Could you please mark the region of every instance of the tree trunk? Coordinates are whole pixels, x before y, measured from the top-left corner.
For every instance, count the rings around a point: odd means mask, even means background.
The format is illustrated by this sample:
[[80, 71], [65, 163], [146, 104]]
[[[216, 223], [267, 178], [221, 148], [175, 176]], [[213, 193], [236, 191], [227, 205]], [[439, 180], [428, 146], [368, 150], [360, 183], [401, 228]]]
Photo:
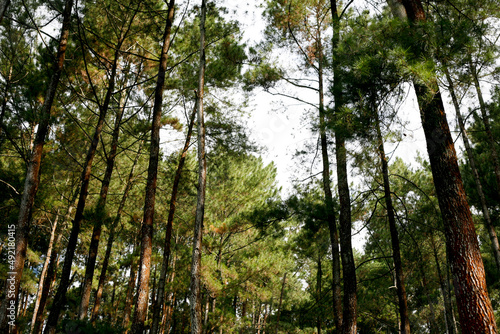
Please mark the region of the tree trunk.
[[124, 316], [122, 326], [126, 330], [125, 333], [128, 333], [128, 327], [130, 322], [130, 318], [132, 307], [134, 300], [134, 293], [136, 281], [137, 264], [134, 260], [135, 255], [138, 242], [135, 239], [134, 244], [134, 248], [131, 262], [130, 267], [130, 273], [126, 293], [125, 305], [124, 310]]
[[165, 290], [165, 282], [170, 258], [171, 238], [178, 190], [183, 167], [184, 165], [190, 143], [194, 121], [196, 115], [197, 107], [195, 103], [188, 128], [184, 147], [182, 151], [172, 188], [169, 212], [166, 229], [164, 244], [164, 252], [158, 287], [156, 302], [153, 306], [153, 320], [151, 330], [151, 334], [157, 334], [160, 318], [160, 308], [163, 309]]
[[116, 65], [117, 59], [115, 58], [110, 80], [109, 87], [103, 104], [99, 108], [99, 117], [94, 132], [90, 146], [87, 153], [81, 177], [81, 185], [79, 198], [66, 251], [64, 263], [59, 286], [57, 290], [44, 332], [46, 334], [51, 334], [55, 332], [61, 310], [66, 301], [66, 294], [70, 285], [69, 280], [71, 272], [71, 268], [77, 244], [85, 207], [90, 181], [92, 166], [99, 142], [112, 93], [114, 85], [114, 80], [116, 73]]
[[159, 68], [155, 91], [151, 137], [150, 155], [144, 209], [144, 216], [141, 231], [141, 251], [139, 271], [138, 294], [131, 331], [134, 334], [142, 334], [144, 330], [144, 324], [147, 314], [149, 292], [150, 266], [152, 250], [153, 228], [153, 223], [155, 207], [155, 200], [158, 168], [161, 120], [163, 95], [167, 65], [168, 53], [170, 46], [171, 27], [172, 27], [175, 4], [175, 0], [170, 0], [168, 4], [168, 10], [166, 23], [163, 38], [163, 43]]
[[[79, 308], [79, 316], [80, 320], [87, 318], [90, 297], [92, 288], [92, 284], [96, 262], [103, 220], [105, 217], [105, 211], [106, 201], [116, 156], [121, 119], [123, 114], [123, 109], [120, 107], [116, 117], [112, 137], [111, 148], [107, 158], [106, 168], [101, 187], [99, 199], [96, 206], [96, 218], [94, 222], [93, 230], [86, 265], [85, 273], [81, 295], [81, 300]], [[112, 68], [105, 100], [101, 108], [101, 113], [106, 114], [109, 109], [109, 105], [111, 101], [111, 97], [114, 91], [116, 74], [117, 67], [120, 55], [120, 49], [125, 36], [121, 36], [116, 47]]]
[[277, 316], [275, 333], [277, 334], [279, 329], [279, 320], [281, 312], [282, 303], [284, 291], [285, 286], [286, 282], [286, 275], [287, 273], [285, 272], [283, 277], [282, 284], [282, 288], [281, 290], [279, 303], [277, 312]]
[[445, 321], [447, 330], [447, 334], [456, 334], [455, 328], [453, 322], [454, 317], [453, 314], [453, 308], [447, 284], [445, 284], [445, 279], [442, 273], [439, 260], [437, 247], [436, 247], [433, 234], [431, 237], [431, 242], [433, 250], [434, 258], [436, 265], [440, 287], [441, 292], [443, 297]]
[[[37, 315], [44, 288], [44, 284], [46, 283], [46, 278], [48, 269], [52, 256], [52, 255], [57, 227], [58, 225], [59, 211], [57, 211], [55, 220], [54, 220], [49, 241], [48, 249], [46, 255], [46, 257], [42, 271], [40, 275], [37, 293], [36, 295], [34, 308], [33, 311], [31, 325], [30, 330], [30, 334], [33, 333], [35, 325]], [[63, 233], [59, 233], [60, 236]]]
[[[497, 333], [492, 306], [488, 295], [485, 278], [485, 273], [476, 233], [459, 170], [455, 149], [447, 121], [442, 100], [436, 79], [427, 86], [414, 80], [414, 85], [421, 113], [421, 117], [437, 196], [444, 224], [446, 240], [453, 276], [462, 332], [470, 334], [481, 333]], [[426, 16], [420, 0], [402, 0], [410, 23], [418, 30], [418, 23], [425, 22]], [[426, 56], [426, 50], [422, 43], [413, 48], [415, 58], [421, 58]]]
[[399, 237], [397, 229], [395, 215], [391, 195], [391, 190], [390, 186], [388, 164], [385, 152], [383, 139], [380, 127], [380, 123], [378, 111], [374, 109], [374, 114], [376, 118], [376, 126], [378, 146], [378, 153], [381, 161], [384, 187], [384, 194], [391, 238], [391, 242], [395, 272], [396, 284], [398, 299], [398, 303], [401, 322], [401, 326], [400, 328], [401, 334], [410, 334], [410, 329], [409, 316], [406, 291], [404, 281], [404, 277], [401, 258]]
[[197, 114], [198, 128], [198, 132], [197, 136], [198, 142], [198, 188], [196, 213], [194, 231], [192, 259], [190, 291], [191, 334], [201, 334], [202, 330], [202, 322], [200, 290], [201, 261], [205, 199], [206, 176], [205, 141], [205, 133], [203, 104], [205, 71], [205, 22], [207, 9], [205, 0], [202, 0], [200, 16], [200, 52], [199, 75], [198, 89], [197, 93], [198, 97], [198, 110]]
[[333, 198], [331, 189], [330, 176], [330, 165], [329, 161], [325, 119], [324, 98], [323, 71], [323, 48], [321, 44], [321, 36], [319, 36], [319, 64], [318, 68], [319, 84], [319, 117], [320, 137], [323, 167], [322, 176], [322, 183], [325, 196], [325, 202], [327, 210], [327, 218], [330, 235], [330, 239], [332, 254], [333, 290], [333, 310], [336, 327], [338, 331], [342, 328], [342, 306], [341, 287], [340, 266], [339, 239], [336, 221]]
[[13, 264], [9, 266], [9, 270], [6, 281], [6, 285], [12, 293], [8, 293], [2, 303], [0, 311], [0, 332], [7, 333], [8, 329], [8, 321], [13, 320], [8, 318], [8, 312], [7, 307], [13, 302], [17, 310], [18, 304], [18, 297], [24, 266], [28, 244], [29, 230], [30, 226], [29, 222], [32, 208], [40, 180], [40, 166], [46, 137], [49, 131], [51, 109], [62, 72], [63, 68], [70, 27], [71, 13], [73, 5], [73, 0], [66, 0], [63, 15], [63, 21], [56, 58], [55, 57], [50, 81], [40, 113], [40, 121], [34, 144], [28, 164], [23, 193], [21, 200], [18, 220], [16, 230], [15, 260]]
[[499, 243], [495, 228], [491, 220], [482, 186], [476, 165], [473, 151], [468, 138], [464, 120], [460, 111], [460, 107], [455, 92], [454, 85], [445, 63], [444, 70], [448, 84], [449, 93], [450, 93], [455, 110], [465, 148], [466, 148], [467, 156], [472, 172], [476, 186], [476, 190], [480, 199], [483, 216], [492, 246], [494, 256], [497, 268], [500, 272], [500, 243]]
[[316, 321], [317, 333], [321, 334], [322, 322], [322, 313], [321, 315], [322, 306], [320, 305], [320, 301], [322, 297], [321, 292], [322, 294], [321, 284], [322, 286], [322, 278], [321, 257], [319, 253], [318, 257], [317, 266], [317, 275], [316, 300], [318, 307], [318, 312]]
[[94, 308], [93, 306], [91, 321], [94, 322], [97, 318], [99, 311], [102, 294], [106, 280], [106, 274], [109, 263], [110, 258], [115, 234], [115, 230], [119, 223], [120, 222], [123, 211], [129, 192], [132, 188], [133, 185], [134, 171], [139, 159], [143, 143], [142, 141], [139, 147], [128, 177], [124, 191], [119, 206], [116, 216], [111, 226], [111, 230], [108, 238], [106, 250], [103, 262], [99, 280], [98, 288], [95, 294]]
[[[340, 207], [339, 225], [340, 227], [340, 241], [344, 286], [344, 293], [342, 323], [342, 334], [355, 334], [357, 326], [357, 285], [354, 258], [352, 249], [351, 230], [351, 216], [350, 199], [347, 168], [347, 154], [345, 146], [345, 136], [339, 128], [335, 130], [338, 188]], [[334, 74], [333, 83], [334, 108], [336, 120], [340, 121], [340, 111], [343, 103], [342, 90], [342, 80], [339, 67], [338, 69], [335, 59], [333, 61], [333, 70]], [[337, 0], [331, 0], [331, 9], [334, 33], [332, 41], [334, 52], [340, 40], [340, 18], [337, 12]]]

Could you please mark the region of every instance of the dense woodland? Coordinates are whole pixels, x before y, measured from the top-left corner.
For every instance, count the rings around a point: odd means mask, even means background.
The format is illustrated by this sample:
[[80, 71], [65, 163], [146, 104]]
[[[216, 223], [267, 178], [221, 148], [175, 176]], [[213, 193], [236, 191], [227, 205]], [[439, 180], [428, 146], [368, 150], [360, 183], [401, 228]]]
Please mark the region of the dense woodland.
[[[500, 246], [497, 234], [500, 222], [500, 70], [498, 66], [500, 2], [492, 0], [394, 0], [380, 1], [270, 0], [238, 4], [215, 0], [101, 0], [4, 0], [0, 2], [0, 228], [0, 333], [343, 333], [421, 333], [442, 334], [497, 333], [500, 307]], [[309, 130], [311, 138], [293, 152], [298, 174], [288, 192], [280, 190], [277, 166], [262, 159], [263, 146], [247, 127], [253, 99], [264, 98], [301, 106], [305, 113], [300, 126]], [[421, 121], [427, 147], [413, 162], [394, 156], [392, 148], [408, 140], [402, 111], [412, 95], [419, 102], [413, 112]], [[243, 39], [253, 20], [264, 22], [265, 30], [255, 40]], [[367, 235], [363, 250], [353, 248], [352, 238], [359, 232]], [[248, 7], [261, 16], [251, 19]]]

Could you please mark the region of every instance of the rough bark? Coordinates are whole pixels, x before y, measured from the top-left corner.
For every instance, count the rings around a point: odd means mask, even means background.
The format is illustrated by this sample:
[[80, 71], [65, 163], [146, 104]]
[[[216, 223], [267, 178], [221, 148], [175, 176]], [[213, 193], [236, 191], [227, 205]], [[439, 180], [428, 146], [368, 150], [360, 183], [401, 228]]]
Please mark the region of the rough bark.
[[197, 124], [198, 132], [197, 136], [198, 146], [198, 179], [197, 202], [194, 231], [192, 260], [190, 290], [190, 307], [191, 329], [192, 334], [202, 334], [202, 323], [201, 300], [200, 289], [201, 261], [203, 230], [203, 226], [205, 203], [206, 174], [205, 141], [205, 131], [203, 102], [205, 74], [205, 22], [207, 9], [205, 0], [202, 0], [200, 15], [200, 53], [199, 72], [198, 89], [197, 93], [198, 97]]
[[448, 70], [445, 63], [444, 70], [448, 85], [448, 89], [452, 99], [463, 142], [466, 149], [468, 162], [473, 174], [477, 192], [480, 199], [483, 216], [490, 240], [497, 268], [500, 272], [500, 245], [495, 228], [491, 220], [485, 196], [483, 190], [479, 174], [476, 165], [474, 154], [468, 138], [467, 132], [465, 126], [465, 122], [460, 111], [460, 106], [455, 91], [453, 81]]
[[[51, 110], [64, 65], [66, 49], [68, 41], [73, 0], [66, 0], [63, 15], [63, 22], [56, 57], [55, 55], [50, 81], [40, 113], [40, 121], [33, 147], [28, 163], [23, 193], [21, 200], [19, 214], [16, 229], [15, 262], [8, 275], [7, 279], [13, 281], [12, 288], [13, 293], [9, 293], [3, 301], [0, 311], [0, 331], [6, 333], [8, 329], [7, 306], [13, 302], [17, 309], [19, 289], [23, 272], [28, 244], [29, 230], [30, 226], [29, 222], [34, 201], [38, 188], [40, 180], [40, 168], [45, 140], [49, 130]], [[5, 281], [7, 285], [9, 281]]]
[[[443, 220], [447, 246], [454, 282], [461, 327], [463, 333], [497, 333], [496, 325], [491, 302], [488, 295], [485, 278], [485, 273], [475, 229], [458, 166], [455, 149], [444, 110], [444, 106], [438, 86], [437, 80], [424, 84], [414, 79], [414, 86], [419, 104], [421, 117], [437, 196]], [[401, 0], [406, 10], [409, 21], [418, 31], [418, 23], [425, 21], [426, 17], [420, 0]], [[420, 45], [413, 48], [414, 56], [418, 58], [427, 54], [425, 48]]]
[[391, 242], [395, 272], [396, 284], [398, 299], [398, 307], [401, 321], [400, 332], [403, 334], [409, 334], [410, 332], [409, 312], [408, 311], [407, 300], [401, 256], [400, 249], [399, 235], [397, 229], [394, 208], [392, 203], [388, 164], [385, 152], [383, 139], [380, 127], [380, 123], [378, 111], [374, 111], [376, 119], [376, 126], [378, 146], [378, 153], [381, 161], [383, 180], [386, 209], [389, 223], [389, 227], [391, 238]]
[[151, 330], [151, 334], [157, 334], [160, 320], [160, 309], [163, 309], [165, 290], [165, 282], [167, 274], [171, 251], [171, 240], [173, 224], [177, 200], [178, 187], [180, 182], [181, 176], [187, 153], [189, 147], [197, 109], [196, 102], [191, 115], [185, 142], [181, 155], [174, 179], [170, 201], [169, 214], [167, 220], [166, 230], [164, 242], [163, 257], [158, 286], [156, 301], [153, 306], [153, 320]]
[[130, 191], [133, 185], [134, 172], [140, 156], [143, 142], [141, 142], [129, 174], [123, 194], [118, 208], [117, 213], [111, 226], [111, 228], [107, 243], [105, 254], [99, 279], [98, 288], [95, 294], [94, 302], [94, 306], [92, 310], [92, 314], [91, 321], [94, 322], [97, 318], [99, 311], [102, 294], [106, 280], [106, 275], [113, 244], [114, 240], [115, 230], [119, 223]]
[[170, 46], [171, 26], [172, 28], [175, 0], [170, 0], [168, 4], [168, 10], [167, 19], [164, 32], [162, 49], [155, 91], [150, 149], [150, 153], [144, 210], [144, 216], [141, 231], [141, 250], [139, 270], [138, 294], [131, 331], [134, 334], [142, 334], [144, 330], [144, 323], [146, 319], [149, 294], [150, 265], [152, 251], [153, 225], [155, 206], [157, 178], [159, 154], [160, 134], [162, 110], [163, 93], [164, 89], [167, 66], [168, 53]]

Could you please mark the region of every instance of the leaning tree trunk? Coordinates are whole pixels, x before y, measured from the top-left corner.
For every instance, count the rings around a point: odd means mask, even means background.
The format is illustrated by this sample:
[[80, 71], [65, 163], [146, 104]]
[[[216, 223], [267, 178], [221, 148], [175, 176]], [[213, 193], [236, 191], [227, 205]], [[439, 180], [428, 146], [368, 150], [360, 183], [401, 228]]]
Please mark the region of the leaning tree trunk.
[[207, 168], [205, 154], [205, 133], [203, 104], [205, 73], [205, 22], [207, 9], [205, 0], [202, 0], [200, 16], [200, 53], [199, 72], [198, 89], [197, 93], [198, 99], [197, 123], [198, 129], [197, 139], [198, 143], [198, 180], [197, 201], [194, 232], [191, 273], [190, 292], [190, 307], [191, 329], [192, 334], [202, 334], [202, 323], [201, 300], [200, 289], [201, 261], [203, 230], [203, 226], [205, 203], [206, 173]]
[[[54, 246], [54, 242], [56, 238], [56, 231], [58, 226], [59, 212], [57, 210], [55, 219], [51, 230], [51, 234], [44, 264], [40, 275], [38, 287], [37, 292], [35, 299], [35, 303], [34, 308], [32, 314], [32, 320], [30, 329], [30, 333], [33, 333], [36, 321], [36, 315], [37, 315], [44, 288], [44, 284], [46, 284], [46, 278], [48, 270], [52, 256], [53, 248], [57, 246], [57, 242]], [[63, 233], [59, 233], [60, 236]]]
[[68, 41], [73, 0], [66, 0], [63, 15], [63, 23], [61, 29], [61, 34], [57, 51], [52, 70], [52, 74], [42, 107], [39, 114], [40, 120], [32, 151], [28, 163], [23, 193], [21, 201], [18, 220], [16, 229], [15, 261], [9, 272], [6, 284], [10, 281], [14, 282], [9, 288], [13, 287], [13, 293], [6, 296], [2, 303], [0, 310], [0, 332], [7, 333], [8, 328], [7, 307], [13, 300], [17, 309], [19, 289], [23, 272], [28, 244], [29, 230], [29, 222], [34, 201], [38, 188], [40, 180], [40, 166], [46, 137], [49, 131], [50, 119], [51, 110], [64, 65], [65, 55]]
[[[447, 245], [453, 276], [462, 332], [470, 334], [481, 333], [497, 333], [496, 324], [492, 307], [487, 290], [484, 267], [471, 213], [467, 200], [459, 169], [453, 142], [446, 117], [437, 79], [434, 79], [426, 85], [414, 79], [414, 86], [419, 106], [437, 196], [443, 220]], [[401, 0], [414, 32], [419, 30], [419, 23], [425, 22], [426, 16], [420, 0]], [[413, 46], [412, 50], [416, 59], [420, 59], [428, 55], [424, 44], [420, 43]]]
[[132, 334], [142, 334], [144, 330], [144, 323], [146, 319], [149, 294], [149, 285], [152, 248], [153, 230], [153, 222], [155, 207], [155, 201], [159, 155], [160, 134], [163, 96], [167, 66], [168, 53], [170, 46], [170, 40], [175, 4], [175, 0], [170, 0], [168, 4], [168, 13], [163, 38], [163, 43], [155, 91], [151, 136], [150, 153], [144, 210], [144, 216], [141, 231], [141, 252], [139, 264], [138, 296], [134, 313], [134, 317], [131, 330]]
[[333, 289], [333, 310], [336, 328], [338, 332], [342, 326], [342, 306], [341, 287], [340, 266], [339, 239], [336, 221], [334, 205], [330, 180], [330, 166], [328, 152], [324, 103], [323, 65], [323, 47], [321, 43], [321, 36], [319, 36], [319, 64], [318, 68], [319, 90], [319, 117], [320, 137], [323, 167], [322, 176], [322, 183], [325, 196], [325, 201], [327, 212], [327, 218], [330, 236], [332, 255]]
[[106, 280], [106, 275], [113, 244], [114, 240], [115, 230], [119, 223], [123, 212], [128, 195], [133, 185], [134, 172], [140, 156], [143, 142], [141, 141], [140, 145], [130, 171], [122, 197], [118, 208], [117, 213], [111, 226], [111, 230], [108, 238], [107, 245], [100, 275], [99, 279], [98, 288], [95, 294], [94, 302], [94, 306], [92, 310], [92, 314], [91, 321], [94, 322], [97, 318], [99, 311], [102, 294]]
[[[86, 319], [88, 310], [92, 285], [102, 227], [102, 222], [105, 216], [106, 201], [116, 158], [121, 120], [123, 113], [121, 105], [116, 116], [112, 137], [111, 148], [107, 157], [106, 168], [101, 186], [99, 198], [96, 207], [97, 214], [95, 220], [87, 259], [79, 309], [79, 316], [80, 320]], [[107, 113], [115, 85], [116, 72], [119, 59], [121, 46], [124, 40], [126, 33], [118, 40], [116, 48], [109, 81], [106, 97], [102, 106], [102, 112]]]
[[394, 208], [392, 203], [391, 192], [389, 177], [388, 163], [385, 153], [383, 138], [381, 133], [379, 115], [376, 109], [374, 113], [376, 120], [376, 127], [378, 146], [378, 153], [381, 161], [384, 189], [384, 194], [391, 238], [391, 242], [393, 257], [395, 272], [399, 311], [401, 323], [401, 327], [400, 330], [401, 334], [409, 334], [410, 332], [409, 311], [408, 313], [407, 299], [401, 258], [399, 237], [397, 229]]
[[[345, 145], [345, 137], [344, 130], [338, 127], [335, 131], [335, 137], [337, 168], [338, 188], [340, 208], [339, 222], [340, 230], [340, 242], [344, 287], [343, 311], [342, 320], [342, 328], [341, 332], [344, 334], [355, 334], [357, 326], [357, 290], [356, 271], [352, 247], [352, 242], [350, 197], [348, 180], [347, 165], [347, 153]], [[341, 123], [340, 117], [340, 112], [342, 105], [342, 81], [339, 68], [337, 67], [334, 59], [334, 65], [333, 92], [335, 104], [334, 108], [337, 125]], [[331, 0], [331, 10], [334, 30], [333, 45], [334, 51], [340, 40], [340, 18], [337, 12], [337, 4], [336, 0]]]
[[452, 98], [452, 101], [454, 106], [462, 137], [466, 150], [470, 168], [471, 168], [475, 183], [477, 192], [480, 199], [483, 216], [492, 246], [494, 256], [497, 268], [500, 272], [500, 243], [499, 243], [495, 228], [491, 220], [486, 200], [477, 168], [472, 148], [470, 144], [465, 126], [465, 122], [460, 111], [460, 107], [456, 96], [453, 82], [448, 69], [445, 63], [444, 69], [445, 75], [447, 79], [449, 92]]
[[186, 137], [185, 144], [183, 148], [173, 183], [170, 204], [169, 213], [167, 221], [164, 245], [164, 251], [162, 265], [158, 284], [157, 295], [153, 308], [153, 320], [151, 330], [151, 334], [157, 334], [161, 317], [160, 314], [160, 309], [163, 309], [165, 290], [165, 281], [167, 274], [168, 267], [170, 259], [171, 247], [171, 238], [177, 198], [178, 188], [180, 181], [183, 168], [189, 147], [195, 118], [197, 109], [197, 103], [195, 103], [191, 116]]
[[70, 280], [71, 268], [77, 244], [84, 213], [90, 180], [93, 161], [96, 153], [111, 98], [114, 85], [114, 81], [116, 74], [116, 67], [117, 58], [115, 58], [110, 79], [109, 87], [104, 100], [103, 104], [99, 106], [99, 116], [89, 148], [86, 157], [81, 176], [81, 184], [78, 202], [67, 247], [59, 286], [56, 293], [44, 332], [46, 334], [50, 334], [55, 333], [57, 323], [58, 323], [60, 313], [66, 301], [66, 294], [70, 284]]

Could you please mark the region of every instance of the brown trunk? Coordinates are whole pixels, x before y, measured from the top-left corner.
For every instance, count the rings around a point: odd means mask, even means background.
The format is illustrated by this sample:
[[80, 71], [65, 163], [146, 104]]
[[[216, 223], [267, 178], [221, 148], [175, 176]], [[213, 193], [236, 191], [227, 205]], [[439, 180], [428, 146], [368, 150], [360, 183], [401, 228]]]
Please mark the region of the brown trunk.
[[322, 176], [322, 183], [325, 196], [325, 202], [327, 210], [327, 218], [330, 235], [330, 239], [332, 254], [333, 290], [333, 310], [336, 327], [339, 331], [342, 326], [342, 305], [341, 288], [340, 265], [339, 240], [335, 214], [333, 198], [331, 189], [330, 176], [330, 166], [328, 153], [328, 149], [325, 119], [324, 98], [323, 73], [323, 55], [321, 41], [321, 36], [318, 36], [319, 45], [318, 49], [320, 50], [318, 71], [319, 79], [319, 117], [320, 137], [323, 167]]
[[198, 188], [196, 213], [194, 230], [192, 260], [190, 290], [190, 307], [191, 329], [192, 334], [202, 334], [202, 320], [200, 287], [201, 265], [201, 261], [205, 199], [206, 177], [207, 168], [205, 156], [205, 132], [203, 103], [205, 74], [205, 22], [207, 9], [205, 0], [202, 0], [200, 16], [200, 53], [199, 74], [198, 89], [197, 93], [198, 97], [198, 107], [197, 118], [198, 132], [197, 136], [198, 144]]
[[321, 262], [321, 258], [319, 255], [317, 264], [318, 268], [317, 269], [317, 277], [316, 298], [316, 302], [318, 306], [318, 313], [316, 321], [317, 323], [316, 325], [318, 334], [321, 334], [322, 323], [322, 319], [321, 310], [322, 306], [320, 305], [320, 301], [322, 297], [321, 292], [322, 294], [321, 284], [322, 286], [322, 273]]
[[283, 277], [282, 284], [282, 288], [281, 290], [279, 303], [277, 312], [277, 316], [275, 333], [277, 334], [279, 329], [279, 320], [281, 312], [282, 303], [284, 291], [285, 286], [286, 282], [286, 275], [287, 273], [285, 272]]
[[178, 188], [180, 182], [182, 171], [185, 161], [190, 143], [192, 131], [197, 109], [196, 102], [191, 115], [190, 121], [184, 147], [182, 151], [172, 188], [169, 212], [166, 229], [164, 244], [164, 251], [161, 271], [159, 281], [156, 301], [153, 305], [153, 321], [151, 329], [151, 334], [157, 334], [160, 317], [160, 308], [163, 308], [165, 289], [165, 283], [170, 257], [171, 239], [176, 203]]
[[[479, 333], [497, 333], [492, 306], [487, 291], [484, 268], [476, 233], [459, 170], [455, 149], [444, 110], [443, 103], [436, 80], [426, 86], [414, 79], [414, 85], [418, 101], [436, 192], [443, 219], [447, 248], [452, 269], [462, 332], [470, 334]], [[415, 25], [418, 30], [418, 23], [426, 21], [425, 13], [420, 0], [402, 0], [411, 24]], [[420, 58], [427, 55], [425, 48], [414, 47], [414, 57]]]
[[108, 238], [106, 250], [99, 279], [98, 288], [95, 294], [94, 308], [93, 306], [91, 321], [94, 322], [98, 316], [102, 294], [106, 280], [106, 274], [109, 263], [110, 258], [115, 234], [115, 230], [121, 220], [121, 216], [130, 190], [131, 190], [133, 185], [134, 171], [139, 159], [143, 143], [142, 141], [139, 147], [126, 183], [125, 189], [122, 196], [116, 216], [111, 226], [110, 234]]
[[33, 148], [29, 159], [16, 229], [15, 259], [13, 264], [10, 266], [5, 285], [9, 287], [9, 292], [3, 301], [0, 310], [0, 332], [7, 333], [9, 324], [8, 322], [14, 320], [8, 318], [9, 314], [7, 308], [13, 302], [17, 310], [19, 288], [23, 272], [28, 244], [29, 230], [30, 226], [29, 222], [34, 201], [40, 180], [40, 166], [46, 137], [49, 131], [51, 109], [62, 72], [63, 68], [70, 27], [71, 13], [73, 5], [73, 0], [66, 0], [63, 15], [63, 20], [57, 53], [54, 61], [50, 83], [45, 96], [44, 102], [40, 111], [40, 120]]
[[[70, 284], [69, 280], [71, 272], [71, 268], [77, 244], [85, 207], [90, 182], [91, 172], [93, 162], [99, 142], [112, 93], [112, 89], [108, 89], [104, 103], [99, 108], [99, 117], [94, 132], [90, 146], [87, 153], [81, 177], [81, 185], [79, 198], [66, 251], [59, 287], [58, 287], [44, 333], [49, 334], [55, 333], [56, 328], [61, 310], [66, 301], [66, 293]], [[113, 84], [116, 71], [116, 66], [113, 66], [113, 72], [110, 79], [110, 88]]]
[[130, 322], [130, 318], [132, 307], [134, 300], [134, 293], [136, 281], [137, 268], [137, 264], [135, 260], [134, 261], [137, 245], [137, 239], [134, 243], [134, 248], [131, 262], [130, 267], [130, 273], [127, 287], [125, 303], [124, 312], [124, 316], [123, 320], [122, 327], [126, 329], [125, 333], [128, 333], [128, 327]]
[[399, 311], [401, 323], [400, 330], [402, 334], [409, 334], [410, 330], [409, 315], [407, 303], [407, 299], [400, 250], [400, 245], [395, 216], [391, 195], [391, 190], [390, 186], [388, 164], [385, 152], [383, 139], [380, 127], [380, 122], [378, 113], [375, 109], [374, 114], [376, 118], [376, 126], [378, 146], [378, 153], [381, 161], [383, 178], [385, 201], [391, 237], [391, 242], [393, 257], [395, 271], [396, 285], [397, 290]]
[[168, 13], [163, 38], [163, 43], [156, 85], [153, 112], [150, 149], [150, 153], [144, 210], [144, 216], [141, 231], [141, 251], [139, 269], [138, 294], [131, 331], [134, 334], [142, 334], [144, 330], [144, 323], [146, 319], [147, 313], [149, 293], [149, 285], [152, 248], [154, 214], [155, 208], [157, 178], [159, 155], [160, 133], [161, 124], [163, 95], [167, 65], [168, 53], [170, 46], [171, 27], [172, 27], [175, 4], [175, 0], [170, 0], [168, 4]]
[[[351, 230], [351, 216], [350, 199], [347, 168], [347, 154], [345, 146], [345, 137], [341, 130], [337, 129], [335, 133], [338, 187], [340, 210], [339, 220], [340, 232], [340, 241], [344, 288], [343, 311], [341, 332], [344, 334], [355, 334], [357, 326], [357, 285], [354, 258], [352, 249]], [[333, 64], [333, 69], [334, 75], [333, 82], [334, 110], [338, 123], [340, 123], [339, 115], [343, 104], [342, 89], [342, 80], [340, 76], [340, 71], [334, 59]], [[337, 12], [337, 0], [331, 0], [331, 9], [334, 33], [332, 41], [334, 52], [340, 40], [340, 18]]]
[[[88, 310], [91, 291], [99, 244], [102, 227], [102, 222], [105, 216], [105, 209], [107, 196], [116, 157], [121, 120], [124, 110], [120, 107], [116, 117], [112, 138], [111, 147], [107, 159], [106, 168], [101, 187], [99, 199], [96, 206], [97, 215], [94, 224], [86, 265], [85, 275], [81, 295], [81, 300], [79, 308], [79, 316], [80, 320], [86, 319]], [[120, 57], [120, 49], [125, 36], [122, 36], [119, 40], [116, 47], [107, 93], [100, 112], [106, 114], [109, 109], [109, 105], [111, 101], [111, 97], [114, 91], [117, 65]]]
[[[31, 333], [36, 334], [40, 334], [42, 331], [43, 320], [45, 307], [49, 296], [49, 292], [52, 284], [55, 281], [58, 261], [58, 253], [57, 249], [51, 253], [50, 260], [46, 275], [44, 280], [37, 311], [34, 315], [35, 315], [35, 319]], [[54, 243], [54, 247], [57, 248], [60, 243], [63, 234], [59, 233]]]
[[49, 265], [51, 260], [54, 243], [58, 222], [59, 215], [59, 211], [57, 211], [55, 221], [54, 219], [53, 225], [51, 230], [51, 234], [44, 264], [39, 280], [38, 288], [35, 300], [35, 303], [32, 316], [32, 320], [31, 324], [30, 333], [33, 333], [35, 325], [37, 313], [39, 308], [42, 295]]
[[472, 172], [476, 186], [476, 190], [480, 199], [483, 216], [492, 246], [494, 256], [497, 268], [500, 272], [500, 243], [499, 243], [495, 228], [491, 220], [479, 175], [476, 165], [474, 155], [467, 134], [464, 120], [460, 111], [460, 107], [455, 92], [454, 85], [445, 63], [444, 70], [448, 84], [449, 93], [450, 93], [455, 110], [465, 148], [466, 148], [467, 156]]

